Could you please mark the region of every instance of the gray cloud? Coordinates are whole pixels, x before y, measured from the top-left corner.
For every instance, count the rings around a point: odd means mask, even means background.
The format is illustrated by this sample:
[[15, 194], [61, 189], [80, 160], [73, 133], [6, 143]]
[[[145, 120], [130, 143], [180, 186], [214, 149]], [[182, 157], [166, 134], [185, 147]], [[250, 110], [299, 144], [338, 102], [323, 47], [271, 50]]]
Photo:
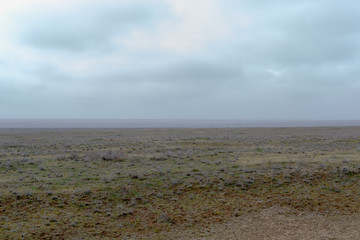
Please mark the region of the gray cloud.
[[[201, 18], [202, 11], [198, 11], [198, 16], [187, 19], [191, 13], [186, 11], [186, 4], [181, 5], [184, 16], [161, 1], [141, 1], [124, 5], [115, 3], [105, 4], [95, 1], [87, 7], [80, 5], [69, 13], [32, 11], [17, 20], [18, 45], [14, 47], [21, 53], [16, 59], [16, 53], [2, 56], [7, 65], [0, 65], [0, 106], [6, 117], [143, 118], [206, 118], [273, 119], [360, 119], [360, 110], [357, 104], [360, 100], [360, 55], [359, 51], [360, 35], [358, 9], [360, 3], [353, 1], [342, 3], [335, 1], [288, 1], [284, 0], [270, 1], [263, 0], [245, 1], [225, 0], [218, 3], [222, 24], [226, 23], [230, 31], [229, 35], [209, 41], [204, 40], [198, 41], [197, 29], [192, 26], [212, 20], [219, 15], [204, 14], [205, 20]], [[116, 36], [125, 41], [116, 45], [112, 41]], [[180, 44], [182, 48], [171, 48], [173, 43]]]
[[228, 80], [241, 74], [242, 73], [241, 66], [230, 66], [226, 64], [219, 62], [214, 63], [210, 62], [190, 62], [192, 61], [174, 66], [170, 66], [164, 71], [160, 71], [154, 74], [154, 78], [158, 80], [166, 81], [170, 81], [191, 82], [195, 84], [198, 82], [205, 82], [207, 85], [214, 81], [220, 83]]
[[[358, 53], [359, 23], [359, 19], [356, 12], [346, 9], [341, 9], [341, 7], [330, 6], [326, 8], [323, 5], [316, 8], [309, 6], [299, 10], [295, 10], [291, 11], [292, 16], [286, 19], [277, 20], [280, 26], [282, 20], [285, 24], [279, 29], [283, 35], [281, 39], [273, 45], [274, 52], [270, 55], [277, 59], [282, 59], [284, 63], [301, 63], [314, 64], [328, 62], [337, 62], [354, 58]], [[275, 50], [279, 51], [276, 54]]]
[[37, 12], [31, 14], [22, 18], [23, 24], [20, 28], [20, 34], [23, 41], [27, 44], [42, 49], [56, 49], [61, 50], [76, 51], [100, 47], [100, 52], [111, 48], [111, 38], [117, 35], [121, 35], [127, 32], [131, 27], [135, 26], [148, 27], [157, 18], [154, 15], [154, 7], [147, 9], [146, 6], [124, 6], [120, 4], [113, 4], [105, 6], [100, 4], [89, 7], [68, 13], [58, 13], [54, 9], [49, 12], [42, 12], [37, 15]]

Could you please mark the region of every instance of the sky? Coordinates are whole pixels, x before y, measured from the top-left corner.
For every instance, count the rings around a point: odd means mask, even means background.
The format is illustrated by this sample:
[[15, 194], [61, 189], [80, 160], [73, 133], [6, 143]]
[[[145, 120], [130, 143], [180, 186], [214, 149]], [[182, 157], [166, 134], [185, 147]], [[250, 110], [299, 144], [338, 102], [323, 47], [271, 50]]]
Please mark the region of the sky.
[[353, 0], [342, 1], [334, 0], [272, 0], [51, 0], [0, 0], [0, 118], [26, 118], [159, 119], [244, 119], [279, 120], [360, 120], [360, 2]]

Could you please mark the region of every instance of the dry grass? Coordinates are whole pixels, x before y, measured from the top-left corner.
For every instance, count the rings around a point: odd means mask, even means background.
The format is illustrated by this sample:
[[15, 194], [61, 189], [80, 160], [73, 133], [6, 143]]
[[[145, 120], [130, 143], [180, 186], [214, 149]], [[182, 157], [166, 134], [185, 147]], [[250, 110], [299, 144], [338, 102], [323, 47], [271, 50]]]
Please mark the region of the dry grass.
[[299, 128], [253, 129], [88, 129], [64, 129], [33, 130], [0, 129], [0, 239], [213, 239], [351, 239], [358, 239], [360, 207], [360, 153], [357, 149], [360, 142], [360, 127], [344, 128]]

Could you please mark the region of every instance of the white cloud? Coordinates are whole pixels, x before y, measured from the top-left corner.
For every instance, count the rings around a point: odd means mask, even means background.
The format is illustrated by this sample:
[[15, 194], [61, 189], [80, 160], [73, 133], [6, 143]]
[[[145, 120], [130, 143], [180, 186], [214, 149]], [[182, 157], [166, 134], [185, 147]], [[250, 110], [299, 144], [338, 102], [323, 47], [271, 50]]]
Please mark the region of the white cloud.
[[208, 51], [208, 48], [212, 43], [226, 39], [230, 39], [233, 35], [232, 31], [236, 24], [246, 24], [246, 19], [239, 20], [238, 16], [236, 21], [232, 21], [226, 14], [222, 6], [220, 1], [214, 0], [197, 0], [199, 1], [185, 0], [180, 1], [174, 0], [166, 0], [174, 14], [171, 18], [167, 19], [158, 25], [155, 31], [148, 31], [145, 29], [133, 29], [131, 35], [126, 37], [120, 37], [116, 40], [128, 48], [136, 50], [142, 50], [157, 49], [160, 51], [173, 51], [179, 54], [190, 54], [196, 52]]
[[278, 77], [282, 76], [285, 72], [285, 70], [281, 70], [267, 69], [266, 71], [273, 75], [273, 76]]
[[207, 44], [217, 40], [229, 37], [231, 30], [231, 23], [227, 20], [225, 15], [221, 8], [221, 5], [215, 0], [201, 0], [197, 1], [187, 0], [179, 1], [173, 0], [169, 0], [169, 2], [173, 7], [177, 17], [175, 22], [167, 25], [162, 36], [163, 38], [162, 43], [166, 48], [174, 49], [179, 52], [186, 52], [205, 48]]

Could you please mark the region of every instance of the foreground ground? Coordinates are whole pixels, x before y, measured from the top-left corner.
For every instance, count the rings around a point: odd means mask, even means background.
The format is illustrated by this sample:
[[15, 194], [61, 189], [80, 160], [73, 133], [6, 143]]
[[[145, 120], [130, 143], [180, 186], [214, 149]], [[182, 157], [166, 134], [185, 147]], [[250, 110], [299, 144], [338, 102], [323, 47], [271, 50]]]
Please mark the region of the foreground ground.
[[0, 239], [360, 239], [360, 127], [328, 128], [181, 129], [0, 129]]

